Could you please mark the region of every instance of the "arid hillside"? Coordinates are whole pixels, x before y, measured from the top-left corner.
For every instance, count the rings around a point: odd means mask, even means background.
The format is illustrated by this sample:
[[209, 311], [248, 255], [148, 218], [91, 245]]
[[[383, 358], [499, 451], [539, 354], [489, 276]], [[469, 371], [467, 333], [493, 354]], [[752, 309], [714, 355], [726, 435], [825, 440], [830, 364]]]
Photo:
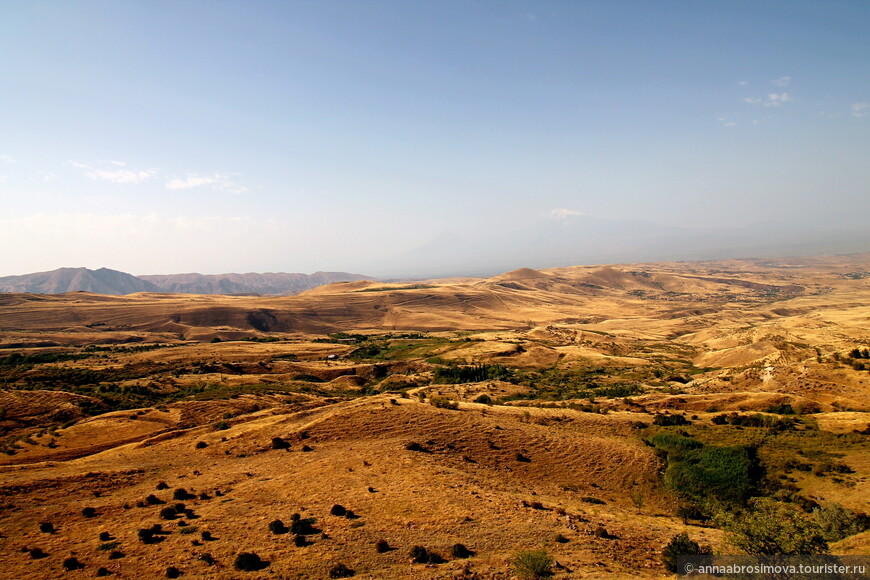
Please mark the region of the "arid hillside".
[[667, 577], [661, 554], [680, 532], [717, 553], [736, 553], [735, 522], [770, 502], [808, 524], [831, 554], [861, 554], [867, 549], [870, 478], [870, 254], [799, 259], [620, 265], [513, 271], [488, 279], [434, 280], [389, 284], [364, 280], [323, 286], [292, 297], [215, 296], [142, 293], [123, 296], [0, 294], [0, 486], [2, 563], [11, 578], [251, 578], [503, 579], [524, 577], [516, 561], [525, 550], [544, 550], [554, 578]]

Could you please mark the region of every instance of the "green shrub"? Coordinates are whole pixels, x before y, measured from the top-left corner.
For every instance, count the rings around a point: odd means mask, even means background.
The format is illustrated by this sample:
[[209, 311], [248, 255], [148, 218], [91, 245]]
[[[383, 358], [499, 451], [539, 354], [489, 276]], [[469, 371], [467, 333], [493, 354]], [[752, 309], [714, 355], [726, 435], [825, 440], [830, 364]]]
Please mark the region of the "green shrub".
[[828, 552], [828, 545], [823, 530], [812, 516], [807, 515], [796, 504], [779, 502], [769, 498], [759, 498], [752, 501], [749, 508], [737, 513], [720, 512], [715, 519], [716, 523], [725, 529], [728, 541], [736, 547], [751, 555], [793, 555], [824, 554]]
[[493, 401], [491, 397], [487, 394], [482, 394], [477, 397], [474, 400], [475, 403], [488, 405], [492, 405]]
[[519, 578], [526, 580], [532, 580], [542, 578], [550, 575], [550, 569], [554, 561], [545, 550], [528, 550], [518, 552], [512, 560], [512, 568]]
[[860, 519], [858, 515], [838, 504], [833, 503], [826, 506], [820, 507], [813, 510], [812, 514], [816, 522], [822, 530], [825, 540], [829, 542], [835, 542], [863, 531]]

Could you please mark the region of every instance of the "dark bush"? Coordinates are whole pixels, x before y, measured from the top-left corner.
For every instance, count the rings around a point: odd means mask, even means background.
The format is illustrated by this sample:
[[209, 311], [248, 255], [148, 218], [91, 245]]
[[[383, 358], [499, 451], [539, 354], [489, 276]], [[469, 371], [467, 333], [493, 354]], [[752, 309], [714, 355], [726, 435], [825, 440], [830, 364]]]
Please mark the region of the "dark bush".
[[345, 516], [347, 511], [343, 506], [339, 504], [334, 504], [330, 510], [330, 514], [336, 516]]
[[142, 543], [147, 544], [152, 544], [157, 543], [163, 539], [155, 535], [160, 533], [160, 529], [156, 530], [152, 527], [153, 528], [147, 528], [139, 529], [137, 533], [138, 538]]
[[216, 561], [214, 557], [209, 553], [202, 553], [198, 558], [199, 560], [204, 562], [209, 565], [212, 565], [216, 563]]
[[329, 574], [330, 578], [346, 578], [351, 577], [355, 575], [355, 571], [348, 568], [344, 565], [339, 563], [331, 568]]
[[609, 536], [607, 529], [600, 525], [594, 529], [592, 533], [595, 537], [604, 538], [608, 538]]
[[99, 534], [99, 540], [103, 542], [106, 542], [111, 540], [112, 538], [111, 534], [108, 532], [104, 531]]
[[557, 534], [554, 538], [554, 540], [558, 543], [568, 543], [569, 539], [563, 535], [561, 534]]
[[531, 462], [531, 459], [527, 457], [521, 453], [517, 452], [515, 456], [516, 461], [526, 463]]
[[159, 499], [155, 495], [151, 494], [152, 495], [148, 495], [145, 499], [145, 503], [148, 505], [157, 505], [165, 503], [164, 501]]
[[71, 571], [80, 569], [84, 568], [84, 564], [80, 562], [74, 557], [69, 557], [64, 560], [62, 565], [67, 571]]
[[165, 572], [165, 576], [168, 578], [177, 578], [181, 576], [181, 571], [177, 567], [173, 566], [168, 566]]
[[40, 532], [46, 533], [50, 533], [50, 534], [55, 532], [55, 528], [51, 522], [42, 522], [39, 524], [39, 528]]
[[208, 444], [204, 441], [199, 441], [195, 444], [195, 448], [198, 449], [203, 449], [208, 447]]
[[653, 420], [653, 424], [659, 426], [679, 426], [692, 424], [691, 422], [685, 418], [685, 416], [681, 414], [657, 414]]
[[97, 515], [96, 508], [92, 507], [86, 507], [82, 509], [82, 516], [87, 518], [91, 518], [96, 516]]
[[28, 550], [29, 556], [33, 559], [40, 559], [44, 558], [49, 555], [41, 549], [37, 547], [38, 548], [33, 548]]
[[161, 509], [159, 516], [163, 519], [168, 520], [172, 520], [177, 517], [177, 513], [174, 507], [165, 507]]
[[377, 553], [384, 553], [389, 552], [391, 548], [389, 544], [386, 540], [380, 539], [375, 544], [375, 549]]
[[490, 405], [494, 404], [492, 398], [488, 395], [486, 394], [482, 394], [480, 395], [474, 399], [474, 402], [480, 404]]
[[178, 500], [192, 500], [197, 498], [191, 494], [184, 488], [179, 488], [173, 491], [173, 499]]
[[703, 521], [709, 520], [709, 518], [699, 507], [692, 505], [680, 505], [676, 511], [676, 516], [682, 519], [685, 524], [690, 520]]
[[108, 569], [104, 567], [101, 567], [97, 570], [96, 575], [98, 577], [103, 577], [108, 576], [112, 574]]
[[117, 559], [123, 558], [125, 555], [123, 552], [116, 550], [109, 553], [108, 559], [112, 560]]
[[295, 535], [311, 535], [320, 532], [312, 526], [316, 522], [316, 518], [306, 518], [304, 519], [300, 519], [292, 522], [289, 531]]
[[294, 536], [293, 541], [295, 546], [298, 547], [303, 547], [309, 545], [309, 543], [304, 535], [298, 535], [298, 534]]
[[202, 531], [200, 534], [202, 540], [205, 541], [212, 541], [215, 539], [209, 531]]
[[274, 437], [272, 440], [272, 449], [289, 449], [291, 444], [282, 438], [278, 437]]
[[250, 552], [243, 552], [238, 554], [235, 560], [234, 565], [235, 568], [241, 571], [258, 571], [268, 566], [268, 562], [263, 561], [256, 553]]
[[430, 555], [428, 551], [425, 547], [417, 545], [413, 547], [410, 551], [410, 557], [412, 563], [421, 563], [425, 564], [430, 562]]
[[451, 549], [451, 553], [453, 557], [462, 559], [471, 557], [475, 555], [473, 551], [468, 549], [465, 545], [458, 543], [453, 545]]
[[276, 519], [269, 523], [268, 527], [270, 531], [274, 534], [285, 534], [290, 530], [285, 525], [280, 519]]
[[158, 490], [162, 490], [170, 488], [169, 487], [167, 483], [161, 481], [156, 485], [156, 489]]
[[410, 451], [423, 452], [428, 452], [428, 450], [417, 442], [410, 442], [405, 444], [405, 449]]
[[677, 562], [677, 557], [681, 556], [698, 555], [703, 553], [699, 544], [690, 539], [687, 533], [684, 532], [673, 537], [663, 550], [662, 555], [662, 561], [666, 569], [673, 573], [678, 573]]

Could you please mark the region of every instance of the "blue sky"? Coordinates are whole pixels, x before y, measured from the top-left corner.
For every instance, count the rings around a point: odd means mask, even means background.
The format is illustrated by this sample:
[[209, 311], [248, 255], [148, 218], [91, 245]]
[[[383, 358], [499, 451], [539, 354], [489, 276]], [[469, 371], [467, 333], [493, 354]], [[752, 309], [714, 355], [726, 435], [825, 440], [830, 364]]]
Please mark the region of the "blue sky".
[[776, 220], [792, 227], [860, 227], [870, 209], [870, 2], [581, 2], [371, 2], [7, 1], [0, 4], [0, 245], [0, 276], [68, 266], [109, 267], [135, 273], [360, 270], [444, 235], [462, 234], [480, 245], [537, 222], [581, 214], [607, 220], [643, 220], [666, 226], [723, 228]]

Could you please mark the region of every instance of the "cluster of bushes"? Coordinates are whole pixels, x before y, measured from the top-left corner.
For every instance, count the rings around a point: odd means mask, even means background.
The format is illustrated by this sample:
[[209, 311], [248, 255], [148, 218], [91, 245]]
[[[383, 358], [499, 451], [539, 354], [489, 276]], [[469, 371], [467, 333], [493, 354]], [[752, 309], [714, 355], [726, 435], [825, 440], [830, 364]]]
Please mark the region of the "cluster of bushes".
[[491, 365], [487, 364], [479, 364], [481, 365], [455, 366], [448, 366], [438, 367], [435, 369], [433, 383], [452, 384], [478, 382], [488, 380], [509, 380], [513, 377], [513, 373], [505, 366], [498, 364]]
[[734, 412], [726, 414], [720, 414], [713, 417], [712, 422], [717, 425], [734, 425], [748, 427], [758, 427], [771, 429], [775, 431], [784, 431], [793, 429], [798, 422], [798, 420], [792, 417], [776, 417], [759, 413], [743, 415]]
[[727, 505], [740, 505], [757, 492], [763, 473], [755, 447], [743, 446], [722, 446], [706, 445], [690, 437], [662, 430], [647, 441], [657, 449], [666, 462], [664, 482], [670, 488], [701, 504], [707, 504], [712, 500]]
[[446, 397], [435, 396], [429, 398], [429, 403], [437, 408], [441, 408], [453, 410], [458, 410], [458, 402]]
[[18, 353], [14, 353], [6, 356], [0, 357], [0, 367], [31, 367], [38, 364], [59, 362], [71, 360], [77, 360], [88, 356], [80, 353], [39, 353], [24, 355]]
[[[739, 509], [719, 511], [714, 518], [715, 523], [725, 530], [728, 543], [748, 554], [759, 556], [788, 555], [810, 555], [827, 554], [830, 544], [866, 530], [870, 525], [867, 516], [853, 512], [837, 504], [816, 508], [809, 513], [796, 503], [779, 501], [765, 497], [751, 499], [747, 505]], [[677, 556], [712, 554], [709, 546], [700, 546], [689, 538], [686, 532], [673, 537], [663, 550], [662, 560], [668, 571], [677, 572]]]
[[657, 426], [682, 426], [689, 425], [692, 423], [682, 414], [658, 414], [654, 417], [653, 424]]

